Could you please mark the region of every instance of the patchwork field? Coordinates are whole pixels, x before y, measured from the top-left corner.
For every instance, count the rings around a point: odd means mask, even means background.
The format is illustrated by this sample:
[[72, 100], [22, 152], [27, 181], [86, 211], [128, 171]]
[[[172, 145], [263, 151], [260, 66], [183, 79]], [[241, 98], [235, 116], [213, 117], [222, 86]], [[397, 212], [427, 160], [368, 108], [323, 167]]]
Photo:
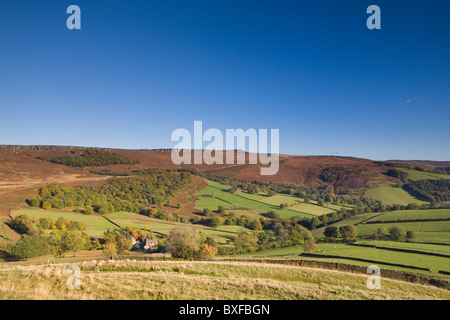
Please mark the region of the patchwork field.
[[390, 205], [398, 204], [401, 205], [407, 205], [413, 203], [420, 205], [428, 203], [417, 199], [413, 197], [401, 188], [393, 185], [395, 184], [390, 184], [383, 186], [369, 189], [365, 192], [365, 196], [370, 199], [378, 200]]
[[57, 220], [60, 216], [61, 217], [66, 220], [71, 221], [79, 221], [83, 222], [86, 228], [85, 232], [89, 235], [95, 237], [101, 237], [106, 229], [118, 229], [118, 227], [110, 222], [102, 216], [98, 215], [84, 215], [80, 213], [76, 213], [65, 211], [51, 211], [35, 209], [22, 209], [13, 212], [12, 216], [15, 217], [23, 214], [37, 219], [47, 217], [53, 220]]
[[[153, 231], [156, 235], [168, 235], [170, 231], [179, 226], [186, 225], [181, 223], [156, 219], [134, 213], [126, 212], [120, 212], [108, 214], [104, 217], [100, 215], [84, 215], [71, 212], [57, 211], [50, 211], [31, 209], [26, 210], [18, 210], [14, 212], [13, 216], [24, 214], [30, 217], [38, 218], [47, 217], [55, 220], [61, 217], [67, 220], [80, 221], [84, 223], [86, 227], [85, 232], [89, 235], [95, 237], [100, 237], [108, 229], [117, 229], [128, 226], [134, 229]], [[218, 244], [224, 245], [245, 228], [238, 226], [222, 226], [216, 229], [205, 227], [201, 225], [195, 225], [189, 224], [189, 226], [194, 228], [215, 239]]]
[[279, 194], [274, 196], [261, 199], [260, 201], [267, 204], [275, 206], [279, 206], [282, 203], [286, 203], [290, 206], [295, 204], [302, 203], [304, 200], [300, 198], [284, 195]]
[[370, 220], [370, 222], [374, 222], [395, 221], [421, 219], [450, 219], [450, 209], [430, 209], [428, 210], [405, 210], [389, 212], [385, 213]]
[[[207, 180], [204, 180], [210, 185], [195, 194], [201, 198], [197, 202], [195, 208], [200, 211], [206, 208], [216, 210], [218, 206], [222, 206], [230, 212], [238, 212], [242, 215], [251, 216], [255, 216], [255, 213], [265, 213], [269, 211], [274, 211], [284, 218], [290, 218], [295, 216], [309, 218], [330, 213], [341, 209], [341, 206], [330, 204], [326, 204], [322, 206], [317, 205], [317, 201], [310, 201], [310, 203], [304, 203], [304, 199], [297, 197], [283, 194], [279, 194], [269, 197], [265, 194], [250, 194], [246, 192], [240, 192], [233, 194], [226, 191], [231, 187]], [[286, 204], [289, 206], [285, 209], [280, 209], [280, 204]], [[252, 211], [248, 213], [243, 212], [246, 210]]]
[[[332, 262], [336, 262], [364, 266], [368, 266], [374, 264], [384, 268], [438, 276], [446, 276], [439, 273], [439, 270], [450, 272], [450, 246], [380, 241], [366, 241], [361, 244], [376, 246], [381, 248], [372, 248], [360, 246], [355, 246], [339, 243], [319, 243], [316, 250], [314, 251], [314, 255], [319, 255], [312, 258], [300, 255], [304, 252], [303, 246], [296, 246], [257, 252], [249, 254], [242, 254], [241, 257], [256, 257], [296, 259], [308, 259]], [[383, 249], [383, 247], [387, 247], [395, 249], [401, 249], [418, 251], [416, 253], [402, 252]], [[449, 257], [441, 257], [428, 254], [433, 253], [445, 255], [449, 255]], [[414, 267], [430, 269], [431, 271], [412, 269], [408, 267]], [[405, 266], [405, 267], [389, 265], [396, 264]]]
[[263, 198], [263, 196], [249, 194], [242, 192], [235, 194], [224, 192], [222, 193], [218, 192], [211, 195], [214, 197], [208, 196], [203, 196], [196, 202], [196, 209], [200, 211], [205, 208], [209, 208], [213, 210], [217, 210], [218, 206], [222, 206], [233, 211], [232, 209], [241, 209], [256, 210], [262, 213], [270, 211], [274, 211], [284, 218], [289, 218], [294, 216], [305, 217], [311, 217], [309, 214], [288, 209], [280, 209], [279, 206], [270, 205], [257, 200]]
[[377, 232], [378, 228], [381, 228], [386, 235], [390, 228], [394, 226], [400, 226], [406, 231], [414, 231], [415, 235], [414, 239], [411, 241], [418, 242], [444, 243], [448, 243], [450, 239], [450, 221], [441, 222], [439, 221], [433, 221], [429, 222], [415, 222], [393, 223], [363, 224], [365, 223], [360, 224], [356, 226], [359, 236], [369, 238], [372, 234]]
[[293, 205], [295, 206], [290, 206], [289, 209], [292, 210], [305, 213], [312, 215], [319, 216], [330, 213], [334, 212], [335, 210], [325, 207], [308, 203], [301, 203], [303, 204]]

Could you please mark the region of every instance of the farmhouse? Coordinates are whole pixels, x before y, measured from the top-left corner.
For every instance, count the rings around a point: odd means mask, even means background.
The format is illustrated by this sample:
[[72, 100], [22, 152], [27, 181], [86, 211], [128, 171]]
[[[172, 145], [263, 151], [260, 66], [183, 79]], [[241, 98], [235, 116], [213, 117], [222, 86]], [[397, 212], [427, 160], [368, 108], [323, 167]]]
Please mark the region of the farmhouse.
[[132, 244], [133, 249], [146, 252], [150, 252], [158, 248], [158, 240], [145, 239], [144, 241], [140, 241], [134, 237], [130, 235], [130, 237]]
[[145, 239], [144, 243], [142, 248], [144, 252], [149, 252], [154, 250], [157, 249], [158, 245], [158, 240], [153, 240]]

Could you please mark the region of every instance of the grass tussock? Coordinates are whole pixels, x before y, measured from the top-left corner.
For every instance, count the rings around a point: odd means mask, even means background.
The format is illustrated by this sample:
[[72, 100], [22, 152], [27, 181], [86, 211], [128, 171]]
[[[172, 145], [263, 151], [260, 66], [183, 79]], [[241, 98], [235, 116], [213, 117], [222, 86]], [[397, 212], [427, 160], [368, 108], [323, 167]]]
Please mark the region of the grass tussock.
[[384, 279], [380, 290], [369, 290], [366, 286], [367, 276], [334, 271], [313, 269], [282, 265], [266, 265], [254, 263], [228, 262], [190, 262], [98, 261], [90, 261], [75, 264], [80, 268], [81, 289], [67, 289], [67, 281], [71, 274], [67, 272], [68, 264], [29, 266], [0, 266], [0, 299], [108, 299], [112, 300], [133, 299], [256, 299], [450, 299], [450, 292], [442, 289]]

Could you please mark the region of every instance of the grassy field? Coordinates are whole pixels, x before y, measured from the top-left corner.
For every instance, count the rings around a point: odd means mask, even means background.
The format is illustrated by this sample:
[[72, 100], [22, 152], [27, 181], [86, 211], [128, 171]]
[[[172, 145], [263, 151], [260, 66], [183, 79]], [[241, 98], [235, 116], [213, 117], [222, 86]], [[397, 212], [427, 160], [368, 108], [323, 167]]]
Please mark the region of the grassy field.
[[[179, 226], [186, 225], [181, 223], [156, 219], [134, 213], [126, 212], [118, 212], [105, 215], [105, 217], [98, 215], [85, 215], [71, 212], [57, 211], [50, 211], [30, 209], [14, 211], [13, 216], [24, 214], [36, 218], [48, 217], [55, 220], [61, 217], [67, 220], [82, 221], [85, 225], [87, 234], [94, 237], [101, 237], [106, 229], [119, 229], [118, 226], [123, 227], [129, 226], [134, 229], [144, 230], [148, 230], [161, 235], [168, 235], [170, 231]], [[223, 226], [216, 229], [205, 227], [201, 225], [195, 225], [189, 224], [189, 226], [194, 228], [215, 239], [219, 244], [224, 245], [237, 235], [238, 232], [245, 229], [243, 227], [235, 226]], [[104, 218], [107, 217], [110, 221]]]
[[[401, 222], [401, 220], [429, 219], [437, 219], [450, 218], [450, 209], [431, 209], [427, 210], [407, 210], [390, 212], [374, 215], [374, 217], [357, 223], [355, 225], [358, 231], [359, 236], [368, 238], [380, 228], [383, 230], [384, 234], [387, 234], [390, 228], [394, 226], [400, 226], [406, 231], [414, 231], [415, 235], [413, 242], [445, 243], [450, 244], [450, 221], [413, 221]], [[395, 221], [400, 220], [396, 222], [382, 223], [385, 221]], [[378, 223], [371, 223], [373, 222], [380, 222]]]
[[195, 195], [199, 195], [210, 194], [221, 193], [227, 191], [232, 187], [228, 185], [226, 185], [220, 184], [220, 183], [204, 179], [204, 180], [208, 185], [209, 186], [195, 193]]
[[237, 235], [244, 228], [239, 226], [222, 226], [216, 229], [205, 227], [201, 225], [185, 224], [177, 222], [160, 220], [133, 213], [125, 212], [120, 212], [118, 213], [114, 213], [107, 215], [108, 219], [121, 226], [122, 227], [128, 226], [132, 228], [144, 230], [146, 228], [151, 231], [163, 235], [168, 235], [174, 228], [187, 225], [205, 234], [214, 238], [218, 244], [224, 245]]
[[375, 218], [370, 220], [371, 222], [380, 221], [380, 222], [387, 221], [405, 220], [420, 219], [450, 219], [450, 209], [431, 209], [427, 210], [402, 210], [398, 211], [388, 212]]
[[[358, 247], [340, 243], [319, 243], [316, 250], [312, 253], [322, 255], [326, 258], [324, 261], [345, 263], [363, 266], [367, 266], [374, 263], [370, 262], [351, 260], [354, 258], [376, 261], [379, 266], [389, 269], [420, 273], [437, 276], [444, 276], [438, 273], [439, 270], [450, 271], [450, 258], [440, 257], [417, 253], [411, 253], [394, 251], [377, 248]], [[418, 251], [450, 255], [450, 246], [420, 244], [382, 241], [364, 241], [363, 244], [367, 244], [374, 245], [378, 247], [387, 247], [401, 249], [408, 249]], [[308, 259], [299, 255], [305, 251], [302, 246], [289, 247], [251, 253], [252, 254], [243, 254], [239, 257], [255, 257], [297, 259]], [[431, 272], [393, 266], [387, 265], [390, 263], [399, 264], [407, 266], [412, 266], [431, 269]], [[340, 258], [329, 258], [325, 256], [339, 256]]]
[[206, 208], [208, 208], [212, 210], [217, 210], [218, 206], [222, 206], [228, 209], [234, 207], [234, 205], [228, 202], [227, 202], [215, 197], [208, 197], [202, 196], [196, 203], [195, 208], [200, 211], [201, 211]]
[[[376, 217], [381, 215], [385, 213], [368, 213], [366, 214], [356, 215], [341, 221], [332, 224], [332, 226], [339, 227], [337, 228], [347, 225], [353, 225], [357, 226], [359, 224], [372, 219]], [[325, 229], [325, 227], [321, 227], [323, 228], [319, 228], [312, 231], [312, 235], [316, 238], [320, 238], [325, 237], [323, 233]]]
[[[220, 262], [216, 261], [206, 262], [140, 262], [128, 261], [102, 262], [93, 261], [76, 264], [81, 268], [81, 290], [68, 290], [66, 283], [69, 275], [66, 271], [69, 264], [30, 266], [0, 266], [0, 299], [79, 299], [90, 300], [103, 299], [107, 300], [138, 299], [174, 299], [201, 300], [222, 299], [226, 300], [263, 299], [297, 300], [302, 299], [384, 299], [388, 300], [399, 299], [450, 299], [450, 292], [446, 290], [388, 279], [382, 279], [382, 290], [370, 290], [366, 287], [367, 275], [283, 265], [245, 262]], [[95, 268], [101, 272], [94, 272]]]
[[384, 186], [373, 188], [368, 189], [365, 194], [366, 197], [370, 199], [378, 200], [390, 205], [398, 204], [403, 205], [407, 205], [413, 203], [420, 205], [428, 203], [417, 199], [413, 197], [401, 188], [399, 187], [395, 187], [394, 184], [389, 184]]
[[47, 217], [53, 220], [57, 220], [60, 216], [61, 217], [66, 220], [71, 221], [80, 221], [84, 223], [86, 227], [85, 232], [89, 235], [95, 237], [100, 237], [106, 229], [118, 229], [118, 227], [113, 224], [100, 215], [84, 215], [80, 213], [76, 213], [64, 211], [51, 211], [35, 209], [22, 209], [15, 211], [12, 215], [13, 217], [24, 214], [30, 217], [39, 218]]
[[[432, 273], [436, 275], [438, 274], [438, 270], [450, 271], [450, 258], [432, 256], [412, 253], [408, 253], [386, 250], [375, 248], [360, 247], [356, 246], [351, 246], [344, 244], [321, 244], [314, 253], [320, 254], [372, 260], [377, 261], [418, 267], [431, 269]], [[375, 241], [370, 244], [378, 245], [379, 244]], [[397, 244], [401, 247], [401, 243]]]
[[290, 206], [289, 209], [292, 210], [305, 213], [312, 215], [319, 216], [330, 213], [335, 212], [335, 210], [317, 205], [312, 204], [308, 203], [301, 203], [303, 204], [293, 205], [295, 206]]
[[219, 205], [236, 212], [237, 209], [244, 209], [255, 210], [261, 213], [264, 213], [270, 211], [275, 211], [283, 217], [288, 218], [295, 216], [311, 218], [311, 215], [301, 212], [297, 212], [293, 210], [285, 209], [281, 210], [278, 206], [271, 205], [258, 201], [258, 198], [264, 196], [252, 195], [242, 192], [235, 194], [225, 192], [223, 193], [215, 193], [213, 197], [201, 197], [196, 204], [196, 209], [201, 211], [205, 208], [209, 208], [216, 211]]
[[[450, 244], [450, 221], [401, 222], [383, 223], [383, 221], [391, 221], [401, 219], [405, 220], [424, 219], [431, 219], [448, 218], [450, 213], [450, 209], [432, 209], [428, 210], [409, 210], [397, 211], [385, 213], [371, 213], [354, 216], [331, 225], [338, 227], [349, 225], [354, 225], [357, 229], [359, 238], [370, 238], [372, 234], [377, 232], [378, 228], [382, 229], [384, 234], [382, 238], [388, 237], [389, 228], [393, 226], [401, 226], [406, 231], [414, 231], [415, 237], [411, 240], [415, 242], [446, 243]], [[312, 234], [317, 238], [325, 237], [323, 233], [326, 228], [320, 228], [312, 231]], [[365, 223], [367, 222], [380, 222], [378, 223]]]
[[[249, 216], [258, 213], [265, 213], [269, 211], [274, 211], [284, 218], [290, 218], [295, 216], [307, 218], [312, 218], [312, 217], [330, 213], [337, 210], [341, 209], [341, 206], [327, 204], [324, 206], [318, 206], [316, 201], [312, 201], [308, 204], [303, 203], [304, 199], [297, 197], [283, 194], [279, 194], [269, 197], [265, 194], [250, 194], [246, 192], [241, 192], [233, 194], [226, 191], [231, 187], [206, 180], [205, 181], [210, 185], [195, 194], [202, 196], [197, 202], [195, 208], [200, 211], [205, 208], [209, 208], [215, 211], [220, 205], [231, 211], [237, 211], [252, 210]], [[281, 203], [288, 203], [288, 208], [284, 209], [280, 209]]]
[[403, 168], [398, 168], [396, 169], [407, 173], [408, 173], [408, 179], [414, 181], [430, 179], [435, 180], [442, 180], [440, 179], [446, 180], [450, 179], [450, 175], [431, 173], [415, 170]]
[[413, 241], [416, 242], [447, 243], [450, 243], [450, 221], [446, 221], [442, 222], [438, 221], [433, 221], [429, 222], [415, 222], [393, 223], [388, 223], [366, 224], [362, 223], [356, 226], [359, 236], [368, 237], [372, 236], [370, 234], [376, 233], [378, 228], [382, 228], [384, 234], [388, 234], [389, 229], [394, 226], [400, 226], [406, 231], [414, 231], [415, 235]]
[[263, 199], [259, 200], [260, 201], [267, 204], [275, 206], [278, 206], [283, 203], [287, 203], [290, 206], [295, 204], [302, 203], [304, 200], [300, 198], [290, 196], [286, 195], [277, 194], [277, 195]]

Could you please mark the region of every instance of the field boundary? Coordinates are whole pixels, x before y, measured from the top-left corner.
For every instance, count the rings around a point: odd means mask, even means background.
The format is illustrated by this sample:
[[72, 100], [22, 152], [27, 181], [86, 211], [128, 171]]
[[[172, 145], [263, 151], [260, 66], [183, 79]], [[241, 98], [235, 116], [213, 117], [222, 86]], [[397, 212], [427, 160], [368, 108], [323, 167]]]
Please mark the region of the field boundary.
[[361, 222], [361, 224], [377, 224], [402, 223], [421, 222], [433, 222], [446, 221], [450, 221], [450, 218], [442, 218], [440, 219], [417, 219], [393, 220], [373, 221]]
[[392, 251], [408, 253], [426, 255], [436, 256], [439, 257], [450, 258], [450, 255], [425, 251], [416, 250], [410, 249], [395, 248], [382, 246], [371, 245], [367, 244], [362, 244], [350, 243], [346, 245], [373, 248], [383, 250], [388, 250]]
[[400, 264], [386, 262], [368, 259], [344, 256], [319, 254], [306, 253], [302, 253], [300, 256], [310, 257], [317, 258], [341, 259], [353, 260], [354, 261], [364, 262], [377, 264], [381, 264], [395, 267], [399, 267], [404, 268], [416, 270], [432, 272], [429, 268], [418, 267]]
[[[290, 260], [268, 259], [234, 259], [227, 258], [223, 259], [215, 259], [219, 261], [242, 262], [267, 263], [276, 264], [280, 264], [304, 267], [316, 268], [341, 271], [364, 274], [368, 276], [366, 267], [341, 263], [311, 260]], [[402, 281], [424, 285], [428, 285], [447, 290], [450, 290], [450, 279], [442, 278], [410, 272], [386, 269], [382, 269], [382, 277]], [[380, 264], [386, 264], [380, 262]]]

